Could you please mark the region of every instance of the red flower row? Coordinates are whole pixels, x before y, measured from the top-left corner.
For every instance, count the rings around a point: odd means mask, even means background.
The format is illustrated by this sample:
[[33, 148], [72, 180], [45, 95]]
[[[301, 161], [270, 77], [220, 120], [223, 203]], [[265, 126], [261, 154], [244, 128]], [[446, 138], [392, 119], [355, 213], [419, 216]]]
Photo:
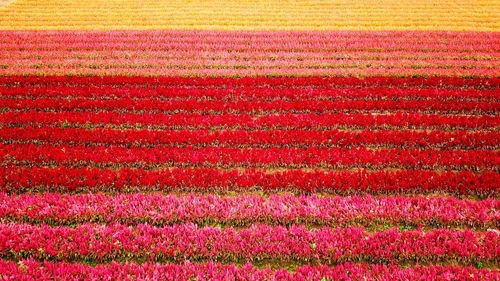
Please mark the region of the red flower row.
[[381, 192], [394, 191], [417, 192], [439, 191], [468, 194], [473, 193], [486, 194], [494, 194], [500, 190], [500, 176], [497, 172], [487, 171], [481, 174], [476, 174], [466, 171], [456, 173], [450, 172], [438, 173], [434, 171], [377, 171], [368, 173], [364, 171], [337, 171], [328, 172], [316, 171], [288, 170], [283, 172], [269, 173], [253, 170], [240, 171], [236, 170], [227, 171], [216, 169], [181, 169], [149, 170], [124, 168], [120, 170], [58, 167], [53, 169], [36, 167], [30, 168], [13, 166], [8, 168], [0, 167], [0, 186], [9, 192], [19, 193], [33, 190], [70, 192], [137, 190], [150, 191], [154, 190], [213, 191], [261, 189], [273, 191], [277, 190], [300, 191], [312, 192], [316, 191], [339, 192]]
[[32, 112], [10, 112], [0, 113], [0, 124], [11, 125], [54, 125], [61, 126], [74, 124], [92, 126], [110, 125], [114, 126], [125, 125], [129, 127], [135, 127], [139, 126], [146, 127], [154, 126], [160, 128], [174, 129], [213, 128], [233, 128], [250, 130], [261, 129], [317, 129], [350, 128], [368, 129], [383, 128], [402, 128], [409, 129], [413, 128], [432, 129], [472, 129], [489, 130], [500, 126], [500, 116], [464, 116], [429, 114], [411, 113], [379, 114], [375, 115], [369, 114], [349, 114], [345, 113], [329, 114], [291, 114], [252, 116], [245, 114], [202, 115], [197, 113], [189, 114], [153, 114], [147, 113], [141, 114], [109, 112], [61, 112], [55, 113], [30, 111]]
[[439, 168], [467, 170], [496, 169], [500, 168], [500, 152], [487, 150], [476, 151], [446, 150], [387, 149], [371, 150], [364, 147], [350, 148], [320, 148], [312, 147], [304, 149], [298, 148], [248, 148], [204, 147], [194, 148], [189, 146], [183, 147], [160, 146], [151, 148], [111, 146], [58, 145], [46, 144], [39, 145], [31, 144], [14, 144], [8, 145], [0, 144], [0, 159], [7, 161], [29, 162], [35, 164], [50, 164], [77, 165], [110, 164], [153, 167], [158, 165], [167, 166], [191, 166], [228, 168], [233, 167], [276, 167], [299, 168], [305, 167], [342, 168], [350, 167], [357, 168], [397, 168], [420, 169], [434, 169]]
[[455, 89], [447, 89], [433, 88], [429, 89], [419, 88], [360, 88], [356, 87], [348, 88], [320, 88], [306, 87], [302, 88], [292, 87], [294, 88], [260, 86], [220, 88], [216, 86], [203, 88], [180, 86], [156, 87], [139, 87], [140, 85], [128, 87], [119, 87], [106, 85], [64, 86], [49, 86], [29, 85], [21, 87], [8, 84], [0, 88], [0, 97], [52, 98], [88, 98], [99, 99], [103, 98], [112, 99], [140, 99], [177, 100], [181, 99], [198, 100], [264, 100], [268, 101], [281, 99], [292, 101], [309, 100], [313, 99], [322, 100], [386, 100], [470, 100], [495, 101], [500, 99], [500, 94], [499, 90], [475, 89], [463, 90], [459, 88]]
[[51, 86], [71, 85], [72, 86], [88, 86], [90, 85], [124, 87], [146, 86], [151, 87], [182, 86], [190, 86], [203, 87], [212, 86], [219, 87], [223, 86], [228, 87], [260, 87], [264, 86], [271, 87], [319, 87], [326, 88], [349, 87], [390, 87], [403, 88], [407, 87], [426, 88], [431, 87], [461, 89], [465, 88], [490, 89], [496, 89], [500, 88], [500, 78], [495, 77], [487, 78], [482, 77], [470, 78], [438, 76], [418, 77], [396, 77], [392, 76], [372, 77], [359, 78], [355, 77], [323, 77], [319, 76], [313, 77], [244, 77], [240, 78], [220, 77], [216, 78], [206, 77], [154, 77], [132, 76], [18, 76], [13, 75], [0, 77], [0, 85], [26, 86], [30, 85]]
[[318, 100], [286, 101], [282, 100], [270, 101], [203, 101], [189, 100], [167, 101], [148, 99], [137, 100], [126, 98], [117, 100], [77, 98], [71, 99], [57, 99], [47, 98], [31, 99], [3, 98], [1, 108], [6, 109], [27, 111], [31, 110], [44, 111], [110, 111], [129, 112], [144, 111], [154, 113], [208, 113], [213, 114], [236, 113], [259, 114], [282, 113], [317, 113], [315, 114], [346, 112], [394, 112], [401, 111], [408, 112], [445, 113], [458, 114], [462, 113], [469, 114], [496, 114], [500, 109], [500, 102], [492, 101], [462, 101], [458, 100], [446, 101], [406, 100], [393, 101], [387, 100], [368, 101], [362, 100], [344, 100], [340, 101]]
[[475, 132], [471, 133], [464, 131], [447, 132], [439, 131], [393, 131], [389, 130], [373, 131], [358, 131], [360, 132], [332, 130], [319, 131], [315, 130], [269, 130], [263, 131], [227, 130], [210, 132], [206, 130], [168, 130], [164, 131], [154, 130], [122, 130], [99, 128], [91, 130], [79, 128], [29, 127], [22, 128], [11, 128], [5, 127], [0, 129], [0, 138], [4, 143], [15, 142], [49, 142], [53, 144], [72, 144], [91, 145], [106, 144], [128, 146], [143, 146], [148, 147], [162, 145], [203, 147], [208, 146], [233, 147], [299, 147], [352, 147], [359, 146], [396, 148], [424, 148], [459, 149], [499, 149], [500, 132]]

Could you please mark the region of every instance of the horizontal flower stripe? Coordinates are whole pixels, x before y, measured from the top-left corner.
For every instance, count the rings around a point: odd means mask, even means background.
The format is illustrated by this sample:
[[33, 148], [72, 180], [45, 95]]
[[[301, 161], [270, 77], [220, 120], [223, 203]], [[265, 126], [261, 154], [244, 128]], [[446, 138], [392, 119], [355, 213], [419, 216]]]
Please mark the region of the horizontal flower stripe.
[[451, 30], [461, 30], [498, 31], [499, 27], [495, 20], [500, 11], [498, 3], [494, 2], [448, 0], [437, 3], [429, 0], [424, 0], [416, 2], [408, 0], [397, 1], [391, 0], [361, 0], [355, 3], [351, 1], [310, 0], [300, 1], [238, 0], [226, 3], [212, 0], [208, 1], [195, 0], [188, 2], [176, 0], [172, 1], [157, 1], [145, 0], [139, 4], [132, 0], [126, 0], [101, 2], [95, 0], [83, 2], [67, 2], [60, 0], [47, 0], [42, 3], [32, 0], [19, 0], [0, 9], [0, 29], [43, 30], [63, 29], [78, 30], [145, 30], [191, 30], [195, 29], [238, 30]]
[[446, 266], [438, 265], [401, 267], [394, 265], [359, 264], [345, 263], [330, 267], [325, 265], [311, 266], [297, 266], [294, 273], [284, 269], [271, 270], [270, 268], [262, 269], [248, 263], [240, 267], [230, 264], [223, 265], [219, 263], [198, 263], [186, 262], [182, 264], [170, 264], [148, 263], [139, 264], [132, 262], [103, 264], [91, 265], [80, 263], [54, 262], [41, 262], [23, 259], [18, 262], [0, 260], [0, 274], [7, 279], [28, 279], [32, 278], [45, 279], [70, 280], [81, 278], [88, 279], [92, 278], [101, 279], [124, 280], [135, 278], [142, 280], [152, 279], [171, 280], [187, 280], [191, 279], [202, 280], [283, 280], [302, 281], [354, 279], [359, 280], [365, 279], [370, 280], [387, 280], [395, 278], [406, 280], [431, 280], [444, 281], [454, 278], [458, 280], [477, 281], [481, 280], [488, 281], [498, 280], [500, 276], [497, 270], [479, 269], [472, 267]]
[[481, 77], [468, 78], [458, 77], [444, 77], [440, 76], [430, 77], [403, 77], [381, 76], [359, 78], [355, 77], [323, 77], [319, 76], [307, 77], [243, 77], [239, 78], [219, 77], [175, 77], [163, 76], [159, 77], [127, 76], [25, 76], [17, 74], [9, 76], [0, 76], [0, 85], [23, 86], [35, 85], [39, 87], [58, 86], [112, 86], [117, 88], [138, 87], [152, 87], [161, 88], [174, 86], [207, 88], [216, 87], [251, 87], [322, 88], [330, 89], [335, 88], [377, 88], [381, 87], [386, 88], [437, 88], [466, 89], [470, 88], [477, 89], [491, 89], [496, 90], [500, 89], [500, 78], [494, 77], [489, 78]]
[[24, 224], [0, 224], [0, 254], [4, 257], [22, 258], [53, 259], [67, 261], [86, 259], [101, 261], [133, 257], [151, 261], [197, 259], [210, 259], [218, 261], [232, 261], [236, 260], [255, 261], [267, 258], [282, 260], [299, 260], [306, 261], [312, 259], [317, 261], [335, 263], [350, 261], [390, 262], [411, 261], [441, 262], [446, 260], [457, 261], [464, 265], [476, 264], [480, 261], [490, 261], [496, 264], [500, 251], [499, 234], [492, 231], [479, 233], [468, 230], [456, 231], [445, 229], [436, 229], [426, 232], [419, 230], [410, 230], [400, 231], [394, 228], [379, 232], [369, 233], [362, 228], [328, 228], [308, 229], [303, 226], [293, 226], [289, 228], [278, 226], [256, 225], [240, 230], [232, 228], [207, 227], [199, 228], [193, 224], [154, 227], [142, 224], [132, 227], [118, 224], [104, 225], [81, 224], [74, 228], [61, 226], [53, 227]]
[[[1, 31], [5, 39], [0, 41], [0, 48], [3, 54], [0, 58], [0, 75], [38, 74], [51, 75], [79, 74], [98, 75], [125, 75], [240, 76], [279, 75], [306, 76], [313, 75], [349, 75], [366, 76], [389, 75], [414, 75], [481, 76], [496, 77], [500, 72], [500, 65], [497, 61], [499, 42], [494, 33], [455, 33], [431, 32], [426, 33], [374, 32], [261, 32], [171, 31], [116, 32], [112, 31], [92, 32], [59, 31], [55, 32]], [[72, 57], [68, 57], [68, 51], [78, 50]], [[361, 51], [363, 55], [351, 53]], [[447, 52], [447, 56], [437, 52]], [[395, 51], [401, 53], [397, 57]]]
[[164, 145], [201, 147], [208, 146], [233, 147], [296, 147], [300, 148], [311, 147], [345, 147], [366, 146], [372, 148], [408, 148], [471, 149], [489, 149], [496, 150], [500, 148], [498, 141], [500, 137], [500, 132], [477, 132], [469, 133], [465, 131], [448, 132], [436, 131], [392, 131], [388, 130], [374, 131], [352, 131], [330, 130], [321, 131], [313, 130], [275, 130], [263, 131], [227, 130], [210, 132], [206, 130], [168, 130], [164, 131], [154, 130], [123, 130], [100, 128], [90, 129], [75, 128], [40, 127], [27, 126], [22, 128], [0, 128], [0, 140], [5, 143], [22, 142], [38, 143], [47, 142], [54, 144], [68, 144], [93, 145], [105, 144], [144, 147], [151, 147]]
[[0, 66], [0, 75], [16, 75], [20, 73], [25, 75], [42, 76], [48, 75], [91, 76], [113, 75], [114, 76], [126, 75], [147, 76], [160, 75], [164, 76], [201, 77], [216, 77], [220, 76], [229, 77], [239, 77], [248, 76], [252, 77], [265, 76], [297, 76], [301, 77], [318, 76], [358, 76], [363, 77], [368, 75], [379, 76], [385, 75], [390, 76], [426, 76], [433, 75], [448, 76], [471, 77], [499, 75], [495, 72], [492, 74], [491, 68], [470, 68], [466, 67], [452, 68], [448, 66], [434, 67], [429, 65], [391, 66], [381, 66], [371, 67], [371, 65], [365, 65], [360, 68], [356, 65], [345, 65], [340, 68], [327, 65], [310, 68], [300, 68], [293, 65], [281, 67], [281, 66], [270, 68], [264, 67], [257, 69], [245, 65], [228, 66], [224, 64], [212, 65], [193, 66], [189, 68], [179, 68], [178, 64], [166, 68], [160, 67], [156, 69], [150, 65], [123, 65], [76, 64], [71, 67], [59, 65], [55, 67], [51, 65], [32, 64], [27, 67], [18, 67]]
[[348, 167], [359, 168], [391, 168], [434, 169], [438, 168], [479, 171], [486, 169], [498, 170], [500, 166], [500, 151], [481, 150], [479, 151], [445, 150], [389, 149], [370, 150], [364, 147], [348, 148], [320, 148], [312, 147], [304, 149], [298, 148], [245, 148], [207, 147], [194, 148], [190, 146], [183, 147], [165, 146], [149, 148], [135, 147], [124, 147], [111, 145], [87, 146], [82, 145], [26, 144], [0, 144], [0, 158], [5, 162], [14, 161], [18, 163], [45, 164], [60, 164], [70, 166], [75, 166], [100, 164], [106, 166], [112, 165], [153, 168], [157, 166], [182, 167], [209, 167], [230, 168], [237, 167], [274, 168], [278, 167], [297, 168], [344, 168]]
[[360, 113], [352, 114], [343, 113], [329, 114], [274, 114], [255, 116], [243, 114], [202, 115], [198, 113], [186, 114], [166, 114], [102, 112], [39, 112], [35, 111], [25, 112], [11, 112], [0, 112], [0, 123], [8, 126], [47, 125], [62, 127], [73, 126], [83, 126], [87, 128], [93, 128], [103, 126], [109, 127], [132, 128], [179, 129], [233, 129], [256, 130], [295, 129], [310, 129], [323, 130], [348, 128], [353, 129], [433, 129], [449, 131], [458, 130], [496, 130], [500, 125], [500, 116], [496, 115], [492, 116], [488, 115], [478, 116], [425, 114], [415, 113], [375, 114], [364, 114]]
[[254, 169], [240, 170], [235, 170], [179, 168], [152, 170], [121, 168], [123, 169], [71, 168], [60, 166], [52, 168], [38, 167], [20, 167], [11, 165], [7, 167], [0, 167], [0, 184], [5, 192], [16, 193], [41, 191], [80, 192], [95, 192], [102, 191], [106, 192], [123, 191], [129, 192], [144, 191], [200, 191], [213, 192], [257, 190], [275, 192], [275, 191], [312, 192], [320, 191], [337, 194], [354, 193], [383, 193], [400, 192], [409, 193], [450, 192], [456, 194], [475, 194], [482, 197], [496, 194], [500, 189], [500, 173], [487, 170], [480, 174], [468, 171], [439, 173], [435, 171], [417, 170], [383, 171], [333, 171], [327, 172], [319, 170], [287, 170], [280, 172], [268, 172]]
[[423, 100], [399, 101], [389, 101], [385, 100], [371, 101], [360, 100], [350, 101], [346, 100], [336, 101], [316, 101], [312, 100], [294, 101], [264, 101], [260, 100], [250, 101], [197, 101], [191, 100], [169, 101], [161, 101], [153, 99], [137, 100], [125, 98], [118, 100], [75, 98], [70, 100], [66, 99], [38, 98], [21, 99], [15, 98], [0, 98], [2, 109], [28, 111], [32, 110], [41, 111], [108, 111], [131, 112], [142, 111], [154, 113], [189, 113], [196, 112], [204, 114], [239, 113], [255, 114], [296, 113], [312, 113], [363, 112], [411, 112], [484, 115], [482, 114], [496, 114], [500, 109], [500, 102], [492, 101], [427, 101]]
[[500, 101], [500, 94], [499, 90], [475, 89], [444, 89], [434, 88], [430, 89], [414, 88], [361, 88], [351, 87], [342, 89], [306, 88], [270, 86], [265, 85], [244, 87], [218, 86], [204, 88], [180, 86], [158, 87], [154, 86], [146, 87], [139, 84], [134, 87], [122, 87], [94, 84], [90, 82], [88, 86], [43, 86], [31, 85], [17, 86], [18, 81], [0, 86], [0, 97], [7, 98], [34, 98], [70, 99], [79, 98], [116, 100], [123, 99], [144, 100], [151, 99], [163, 101], [192, 100], [221, 101], [246, 101], [253, 100], [274, 101], [278, 100], [293, 101], [326, 100], [334, 101], [339, 100], [362, 100], [367, 101], [371, 100], [410, 101], [416, 100], [433, 101]]
[[313, 225], [343, 226], [353, 224], [366, 226], [400, 224], [413, 227], [465, 226], [496, 229], [500, 227], [500, 201], [491, 198], [481, 201], [460, 200], [455, 198], [390, 196], [373, 197], [369, 195], [349, 197], [306, 195], [295, 196], [291, 195], [271, 195], [267, 197], [256, 195], [237, 195], [228, 197], [217, 195], [187, 195], [123, 194], [110, 195], [100, 194], [82, 194], [72, 195], [56, 193], [36, 194], [0, 194], [0, 217], [2, 221], [38, 223], [49, 223], [55, 225], [72, 225], [86, 222], [107, 223], [119, 222], [130, 224], [145, 223], [157, 225], [191, 223], [202, 224], [222, 224], [226, 226], [246, 226], [256, 223], [264, 223], [278, 225], [292, 225], [298, 223]]

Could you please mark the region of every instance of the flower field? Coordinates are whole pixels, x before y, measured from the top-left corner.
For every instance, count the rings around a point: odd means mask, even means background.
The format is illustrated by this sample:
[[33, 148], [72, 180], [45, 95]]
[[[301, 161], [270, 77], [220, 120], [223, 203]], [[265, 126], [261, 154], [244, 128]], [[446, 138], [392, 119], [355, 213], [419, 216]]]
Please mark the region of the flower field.
[[498, 1], [478, 0], [446, 0], [442, 1], [422, 0], [364, 0], [360, 1], [338, 0], [303, 0], [299, 1], [289, 0], [276, 1], [264, 0], [236, 0], [230, 1], [208, 0], [173, 0], [169, 1], [159, 0], [109, 0], [105, 1], [99, 0], [76, 1], [68, 0], [44, 0], [43, 5], [36, 0], [1, 0], [0, 4], [11, 4], [0, 10], [0, 28], [7, 30], [157, 30], [165, 29], [172, 30], [328, 30], [430, 30], [475, 31], [498, 31], [500, 24], [497, 19], [500, 12], [500, 5]]
[[444, 76], [496, 76], [500, 73], [498, 33], [480, 32], [408, 31], [382, 31], [376, 32], [356, 31], [167, 31], [0, 31], [0, 74], [5, 75], [72, 75], [197, 76], [227, 77], [270, 76], [411, 76], [433, 75]]
[[272, 1], [264, 0], [242, 1], [36, 1], [0, 1], [0, 280], [465, 280], [500, 280], [500, 5], [494, 1]]

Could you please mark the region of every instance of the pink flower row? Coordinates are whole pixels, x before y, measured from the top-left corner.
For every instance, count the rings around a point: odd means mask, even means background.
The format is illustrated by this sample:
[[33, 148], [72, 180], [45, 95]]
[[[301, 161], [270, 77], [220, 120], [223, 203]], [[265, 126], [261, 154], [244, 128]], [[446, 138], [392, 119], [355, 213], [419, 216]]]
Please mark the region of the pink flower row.
[[[61, 57], [56, 53], [51, 54], [47, 57], [36, 56], [36, 51], [30, 51], [32, 58], [15, 57], [11, 58], [0, 58], [0, 63], [8, 68], [24, 68], [28, 69], [35, 67], [60, 68], [90, 68], [95, 67], [99, 69], [130, 68], [147, 68], [151, 70], [160, 69], [199, 69], [203, 68], [228, 69], [234, 69], [243, 68], [256, 70], [263, 69], [276, 69], [309, 68], [313, 69], [320, 68], [324, 69], [335, 68], [359, 68], [364, 69], [379, 68], [438, 69], [454, 69], [458, 71], [468, 69], [490, 70], [492, 74], [500, 72], [500, 65], [493, 60], [481, 59], [462, 59], [435, 57], [431, 59], [389, 57], [384, 59], [367, 57], [356, 58], [342, 57], [320, 57], [278, 58], [274, 56], [261, 56], [252, 58], [248, 57], [242, 57], [228, 53], [224, 56], [205, 55], [201, 50], [197, 56], [181, 57], [177, 58], [163, 57], [135, 57], [131, 59], [127, 56], [121, 57], [112, 57], [113, 51], [109, 51], [109, 56], [96, 58], [88, 55], [84, 58], [76, 57]], [[253, 56], [261, 54], [253, 52]]]
[[52, 59], [91, 59], [104, 58], [115, 59], [132, 57], [142, 59], [147, 58], [151, 60], [156, 59], [179, 59], [184, 58], [191, 59], [199, 57], [201, 49], [205, 51], [204, 58], [237, 58], [250, 61], [266, 59], [305, 61], [313, 59], [324, 58], [329, 60], [334, 59], [376, 59], [380, 60], [401, 59], [418, 59], [422, 61], [445, 60], [471, 60], [492, 61], [494, 56], [499, 56], [500, 52], [486, 49], [470, 51], [461, 47], [453, 49], [444, 47], [440, 49], [413, 49], [409, 46], [394, 48], [383, 50], [370, 48], [366, 49], [353, 47], [345, 48], [330, 48], [322, 50], [276, 49], [257, 47], [253, 49], [248, 48], [248, 45], [240, 46], [235, 50], [220, 48], [215, 44], [212, 50], [205, 45], [202, 49], [195, 45], [191, 48], [181, 48], [175, 44], [176, 49], [154, 48], [148, 48], [147, 52], [132, 46], [127, 47], [119, 46], [113, 42], [111, 44], [116, 48], [111, 51], [105, 47], [85, 48], [80, 49], [58, 45], [44, 45], [32, 46], [32, 45], [15, 48], [4, 47], [5, 52], [0, 53], [0, 59], [9, 59], [18, 58], [23, 60], [32, 58], [37, 59], [43, 58]]
[[138, 37], [145, 39], [153, 36], [158, 39], [167, 38], [169, 39], [174, 38], [184, 39], [190, 36], [214, 40], [219, 39], [224, 40], [228, 38], [245, 40], [249, 38], [253, 39], [261, 37], [267, 40], [271, 40], [280, 41], [284, 38], [290, 37], [294, 39], [305, 41], [321, 38], [335, 41], [344, 38], [366, 38], [366, 40], [372, 40], [376, 38], [392, 40], [395, 36], [404, 39], [427, 39], [432, 40], [438, 38], [454, 40], [461, 42], [464, 40], [471, 40], [473, 42], [487, 38], [494, 41], [497, 40], [495, 32], [453, 31], [413, 31], [409, 30], [401, 31], [365, 31], [361, 30], [357, 31], [286, 31], [282, 30], [272, 31], [233, 31], [211, 30], [123, 30], [102, 31], [82, 30], [62, 31], [49, 30], [34, 31], [0, 31], [0, 33], [6, 41], [20, 37], [25, 38], [33, 38], [39, 40], [43, 40], [43, 38], [60, 37], [65, 34], [71, 35], [68, 40], [87, 38], [88, 41], [96, 36], [104, 37], [106, 36], [111, 37], [118, 36], [126, 39], [131, 36], [133, 38]]
[[422, 197], [390, 196], [374, 197], [369, 195], [349, 197], [322, 197], [315, 195], [271, 195], [267, 197], [256, 195], [221, 196], [217, 195], [170, 195], [166, 196], [151, 194], [117, 194], [113, 196], [102, 194], [85, 194], [71, 195], [55, 193], [8, 195], [0, 192], [0, 217], [4, 221], [59, 224], [67, 225], [88, 222], [108, 223], [119, 222], [130, 224], [145, 223], [157, 225], [170, 224], [179, 224], [191, 222], [199, 224], [220, 224], [236, 226], [242, 226], [259, 223], [292, 225], [296, 223], [316, 225], [343, 226], [353, 224], [359, 224], [368, 226], [372, 224], [424, 226], [470, 226], [496, 229], [500, 224], [500, 200], [490, 199], [479, 201], [460, 200], [452, 197]]
[[21, 126], [30, 125], [37, 126], [41, 125], [64, 126], [72, 125], [93, 127], [97, 126], [139, 128], [184, 129], [242, 129], [247, 130], [284, 129], [311, 129], [324, 130], [341, 128], [368, 129], [422, 129], [455, 130], [459, 129], [478, 130], [493, 130], [500, 126], [500, 116], [496, 115], [473, 116], [467, 115], [446, 115], [413, 113], [377, 114], [366, 114], [358, 113], [352, 114], [344, 113], [322, 114], [275, 114], [256, 116], [245, 114], [202, 115], [197, 113], [187, 114], [158, 114], [144, 113], [140, 114], [111, 112], [42, 112], [33, 111], [29, 112], [6, 112], [0, 113], [0, 124]]
[[145, 42], [140, 42], [141, 38], [124, 39], [120, 37], [109, 38], [105, 37], [81, 38], [75, 40], [69, 40], [68, 35], [64, 34], [59, 38], [43, 37], [44, 41], [34, 41], [38, 39], [35, 34], [29, 38], [16, 38], [10, 41], [0, 41], [0, 48], [7, 56], [11, 50], [18, 55], [20, 50], [25, 54], [36, 54], [38, 50], [46, 51], [50, 50], [52, 54], [56, 55], [60, 52], [65, 53], [74, 50], [91, 52], [96, 51], [105, 51], [109, 54], [113, 54], [115, 50], [120, 51], [128, 50], [134, 52], [144, 50], [143, 55], [147, 55], [149, 51], [167, 51], [182, 52], [189, 57], [196, 53], [202, 57], [210, 55], [224, 54], [225, 57], [236, 57], [248, 55], [262, 55], [267, 54], [271, 57], [283, 53], [293, 53], [300, 52], [332, 55], [332, 53], [341, 53], [356, 51], [360, 51], [383, 55], [387, 52], [400, 51], [410, 54], [416, 52], [424, 52], [433, 57], [433, 51], [445, 51], [457, 55], [464, 54], [473, 55], [477, 52], [480, 53], [489, 52], [493, 55], [498, 55], [498, 50], [494, 48], [499, 45], [495, 41], [479, 39], [474, 42], [455, 41], [439, 42], [419, 39], [411, 40], [405, 38], [397, 42], [389, 38], [385, 40], [376, 40], [353, 38], [345, 40], [331, 41], [319, 40], [314, 42], [311, 38], [301, 41], [290, 41], [294, 38], [288, 38], [278, 41], [268, 41], [256, 39], [248, 39], [244, 41], [198, 38], [174, 41], [167, 41], [171, 38], [156, 39], [152, 38], [144, 38]]
[[101, 66], [97, 64], [77, 65], [70, 66], [66, 65], [36, 65], [22, 66], [2, 65], [0, 60], [0, 75], [8, 76], [21, 74], [26, 75], [42, 76], [51, 75], [67, 75], [100, 76], [104, 75], [113, 76], [129, 75], [142, 76], [153, 76], [160, 75], [164, 76], [203, 77], [216, 77], [220, 76], [231, 77], [236, 77], [281, 76], [388, 76], [448, 76], [469, 77], [474, 76], [487, 77], [498, 76], [499, 70], [488, 68], [467, 68], [466, 66], [452, 67], [445, 66], [441, 67], [434, 67], [431, 65], [425, 65], [405, 67], [398, 66], [360, 67], [343, 68], [333, 67], [300, 68], [295, 66], [272, 68], [260, 68], [218, 65], [220, 66], [209, 65], [187, 68], [177, 68], [180, 66], [172, 66], [172, 68], [167, 68], [136, 65], [127, 66], [123, 65], [107, 66]]
[[500, 190], [500, 175], [496, 172], [486, 171], [481, 174], [476, 174], [466, 171], [456, 173], [450, 172], [438, 173], [434, 171], [414, 171], [410, 170], [396, 171], [377, 171], [368, 173], [364, 171], [345, 171], [333, 172], [289, 170], [283, 172], [269, 173], [261, 171], [249, 170], [242, 171], [234, 170], [227, 171], [216, 169], [180, 169], [148, 170], [124, 168], [119, 170], [57, 167], [53, 169], [33, 167], [33, 168], [10, 166], [8, 168], [0, 167], [0, 187], [7, 191], [16, 193], [38, 191], [51, 191], [74, 192], [136, 190], [161, 190], [190, 191], [197, 190], [208, 191], [247, 190], [255, 189], [275, 191], [281, 190], [305, 192], [324, 191], [335, 193], [352, 192], [389, 192], [393, 191], [416, 192], [442, 191], [455, 193], [494, 194]]
[[497, 261], [500, 254], [499, 233], [491, 231], [479, 233], [468, 230], [456, 231], [445, 229], [435, 229], [425, 232], [421, 230], [410, 230], [400, 231], [394, 228], [379, 232], [369, 233], [362, 228], [336, 228], [324, 227], [316, 229], [308, 229], [303, 226], [293, 226], [289, 228], [278, 226], [256, 225], [240, 230], [231, 228], [207, 227], [199, 228], [195, 225], [191, 224], [156, 227], [140, 224], [134, 227], [116, 224], [106, 226], [102, 225], [80, 224], [76, 228], [62, 227], [37, 226], [26, 224], [0, 224], [0, 253], [3, 257], [20, 258], [53, 259], [65, 261], [83, 259], [91, 259], [97, 261], [108, 261], [132, 257], [155, 261], [192, 259], [197, 260], [209, 259], [221, 261], [247, 260], [252, 261], [267, 259], [308, 261], [312, 259], [319, 261], [333, 263], [350, 261], [389, 262], [412, 261], [432, 262], [455, 261], [465, 265], [476, 264], [480, 261]]
[[11, 128], [5, 127], [0, 129], [0, 138], [4, 143], [15, 142], [49, 142], [53, 144], [68, 144], [91, 145], [108, 144], [120, 146], [125, 146], [149, 147], [162, 145], [202, 147], [207, 146], [238, 147], [346, 147], [365, 146], [369, 147], [404, 148], [479, 149], [499, 149], [500, 132], [475, 132], [457, 131], [453, 132], [433, 131], [399, 131], [385, 130], [375, 131], [367, 130], [358, 132], [333, 130], [320, 131], [316, 130], [268, 130], [258, 131], [236, 130], [227, 130], [210, 132], [205, 130], [123, 130], [100, 128], [90, 130], [81, 128], [37, 127], [27, 126], [23, 128]]
[[198, 46], [213, 49], [225, 47], [256, 49], [256, 50], [266, 48], [281, 49], [316, 50], [336, 48], [354, 48], [366, 50], [381, 49], [393, 49], [428, 50], [449, 48], [473, 50], [484, 49], [495, 50], [498, 43], [495, 33], [475, 32], [466, 33], [414, 32], [405, 33], [399, 32], [338, 32], [334, 31], [328, 32], [247, 32], [235, 31], [229, 32], [207, 31], [118, 31], [58, 31], [54, 32], [16, 31], [2, 31], [0, 46], [6, 48], [15, 46], [24, 47], [45, 46], [49, 47], [62, 46], [78, 48], [85, 47], [107, 47], [108, 45], [114, 49], [118, 46], [124, 47], [147, 48], [190, 48]]
[[77, 263], [55, 262], [39, 262], [35, 260], [22, 260], [18, 262], [0, 260], [0, 273], [5, 280], [79, 280], [83, 279], [94, 280], [210, 280], [218, 281], [223, 280], [233, 281], [238, 280], [291, 280], [295, 281], [368, 280], [379, 280], [383, 281], [396, 280], [427, 280], [446, 281], [453, 280], [476, 281], [491, 281], [500, 279], [498, 270], [477, 269], [472, 267], [467, 267], [432, 265], [424, 267], [418, 265], [406, 268], [396, 266], [357, 264], [346, 263], [330, 267], [325, 265], [311, 266], [298, 266], [294, 273], [284, 269], [272, 270], [270, 268], [262, 269], [254, 267], [250, 262], [239, 268], [233, 264], [223, 265], [219, 263], [192, 263], [187, 261], [182, 264], [167, 264], [149, 263], [139, 264], [127, 262], [123, 264], [113, 262], [109, 264], [100, 264], [93, 266]]
[[195, 38], [189, 38], [185, 40], [169, 41], [168, 37], [162, 39], [150, 38], [144, 38], [145, 42], [139, 42], [140, 38], [112, 37], [74, 38], [79, 41], [69, 40], [67, 33], [57, 38], [45, 37], [43, 41], [33, 36], [29, 38], [16, 38], [7, 42], [0, 40], [0, 49], [7, 51], [22, 51], [26, 54], [40, 50], [52, 50], [53, 55], [60, 51], [77, 50], [96, 51], [107, 50], [111, 55], [115, 49], [119, 51], [128, 50], [134, 51], [143, 50], [147, 55], [147, 51], [183, 51], [187, 54], [197, 53], [203, 55], [225, 51], [226, 56], [238, 56], [240, 52], [244, 54], [261, 54], [266, 52], [278, 54], [284, 52], [292, 53], [299, 52], [324, 54], [333, 52], [368, 51], [377, 54], [384, 54], [384, 51], [426, 52], [430, 55], [435, 51], [448, 51], [457, 54], [463, 53], [472, 54], [476, 52], [484, 52], [491, 51], [494, 55], [499, 53], [495, 48], [499, 43], [491, 40], [481, 38], [472, 42], [456, 41], [438, 42], [430, 40], [409, 40], [405, 38], [398, 41], [390, 41], [395, 38], [388, 38], [384, 40], [376, 40], [353, 38], [345, 40], [329, 41], [322, 40], [314, 41], [310, 38], [300, 41], [290, 41], [294, 38], [286, 38], [276, 41], [262, 39], [230, 40]]

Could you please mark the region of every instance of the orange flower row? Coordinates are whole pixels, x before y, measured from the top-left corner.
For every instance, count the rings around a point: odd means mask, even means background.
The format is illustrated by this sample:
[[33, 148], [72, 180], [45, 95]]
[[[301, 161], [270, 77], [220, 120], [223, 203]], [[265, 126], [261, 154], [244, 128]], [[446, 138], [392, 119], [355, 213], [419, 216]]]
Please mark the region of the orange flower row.
[[0, 29], [9, 30], [51, 30], [55, 29], [74, 30], [146, 30], [161, 29], [234, 30], [421, 30], [496, 31], [500, 30], [498, 16], [500, 12], [500, 4], [490, 1], [452, 0], [443, 1], [421, 0], [417, 1], [407, 0], [362, 0], [358, 1], [344, 0], [337, 1], [327, 0], [307, 0], [303, 1], [287, 0], [280, 1], [270, 0], [239, 0], [227, 1], [213, 0], [171, 1], [149, 0], [113, 0], [101, 1], [97, 0], [81, 1], [49, 0], [44, 1], [30, 0], [0, 0]]

